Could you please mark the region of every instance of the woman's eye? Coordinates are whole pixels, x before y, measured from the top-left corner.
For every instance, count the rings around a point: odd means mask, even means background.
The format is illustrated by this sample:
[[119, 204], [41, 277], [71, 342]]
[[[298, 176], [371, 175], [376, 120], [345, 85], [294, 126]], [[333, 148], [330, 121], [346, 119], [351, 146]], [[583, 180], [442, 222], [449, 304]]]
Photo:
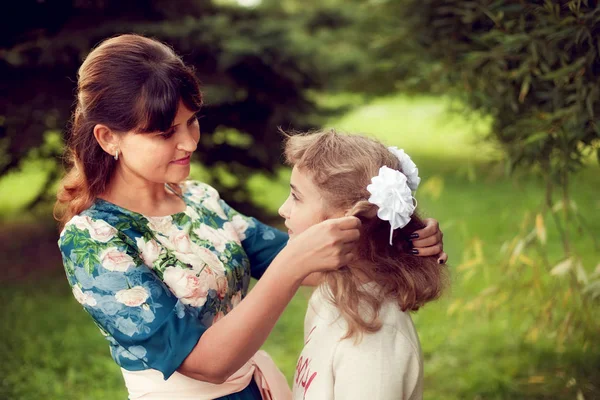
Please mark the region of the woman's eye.
[[174, 132], [175, 131], [168, 131], [166, 132], [165, 132], [159, 135], [161, 137], [164, 139], [168, 139], [173, 136]]
[[298, 200], [297, 196], [293, 193], [291, 193], [291, 195], [295, 202], [296, 201]]

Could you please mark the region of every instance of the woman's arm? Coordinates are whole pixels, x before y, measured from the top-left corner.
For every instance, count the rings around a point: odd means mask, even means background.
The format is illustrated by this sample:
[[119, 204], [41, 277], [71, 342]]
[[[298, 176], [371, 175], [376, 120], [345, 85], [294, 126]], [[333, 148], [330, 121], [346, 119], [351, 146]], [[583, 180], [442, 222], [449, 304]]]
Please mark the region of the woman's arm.
[[306, 277], [302, 282], [302, 286], [316, 287], [317, 286], [321, 283], [323, 278], [323, 274], [319, 272], [315, 272]]
[[[66, 226], [59, 240], [59, 247], [62, 255], [67, 277], [76, 299], [90, 315], [111, 344], [111, 354], [117, 364], [126, 370], [157, 369], [167, 379], [173, 374], [194, 347], [207, 328], [200, 320], [198, 309], [182, 303], [140, 256], [140, 252], [135, 243], [124, 241], [127, 237], [103, 220], [87, 216], [76, 216]], [[136, 244], [158, 248], [158, 244], [147, 238], [139, 237]]]
[[193, 378], [215, 383], [223, 382], [243, 365], [261, 347], [283, 311], [296, 292], [305, 277], [314, 272], [335, 269], [352, 261], [352, 243], [358, 239], [360, 221], [356, 218], [345, 217], [340, 219], [325, 221], [310, 228], [299, 236], [276, 257], [253, 289], [240, 304], [203, 334], [195, 347], [179, 368], [178, 372]]
[[195, 379], [216, 383], [222, 383], [245, 363], [260, 349], [287, 305], [291, 300], [302, 282], [302, 275], [294, 271], [294, 263], [278, 256], [253, 288], [240, 304], [206, 331], [202, 336], [195, 347], [179, 368], [178, 372]]

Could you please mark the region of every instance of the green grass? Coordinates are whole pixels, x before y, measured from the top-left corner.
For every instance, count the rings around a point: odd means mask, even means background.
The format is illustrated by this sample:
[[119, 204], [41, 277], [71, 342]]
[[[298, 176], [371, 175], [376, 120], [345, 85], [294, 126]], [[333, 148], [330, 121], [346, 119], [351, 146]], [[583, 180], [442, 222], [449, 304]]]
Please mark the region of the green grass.
[[[523, 174], [509, 178], [488, 160], [501, 157], [499, 151], [481, 141], [488, 123], [480, 118], [470, 119], [446, 113], [447, 100], [399, 97], [381, 99], [328, 124], [344, 131], [371, 134], [389, 144], [404, 148], [418, 165], [423, 181], [417, 196], [421, 213], [439, 219], [445, 235], [445, 248], [450, 256], [452, 287], [441, 300], [428, 305], [414, 316], [425, 356], [425, 399], [576, 399], [579, 393], [586, 399], [600, 398], [600, 357], [595, 346], [576, 341], [558, 350], [551, 332], [542, 332], [533, 340], [523, 341], [540, 309], [533, 298], [528, 306], [527, 293], [507, 300], [491, 313], [471, 302], [481, 290], [499, 281], [506, 272], [499, 267], [500, 246], [516, 235], [526, 213], [537, 210], [543, 194], [543, 185], [534, 176]], [[0, 399], [113, 399], [126, 397], [118, 367], [111, 361], [107, 344], [89, 318], [74, 300], [62, 273], [58, 271], [50, 276], [8, 285], [0, 291], [1, 353], [6, 356], [0, 366]], [[304, 311], [310, 291], [304, 288], [295, 297], [264, 346], [291, 379], [302, 343]], [[598, 166], [594, 164], [574, 178], [572, 187], [573, 197], [592, 231], [600, 232], [600, 201], [597, 196], [600, 179]], [[276, 210], [287, 195], [289, 170], [282, 169], [275, 180], [258, 174], [248, 181], [257, 203], [272, 211]], [[588, 270], [594, 268], [600, 260], [588, 233], [573, 232], [573, 243]], [[481, 242], [484, 261], [471, 268], [464, 268], [475, 238]], [[549, 231], [547, 251], [552, 262], [557, 262], [561, 254], [558, 236]], [[566, 310], [553, 310], [556, 318], [563, 316]], [[18, 180], [13, 180], [13, 190], [19, 190]], [[22, 237], [34, 243], [36, 238]]]
[[[600, 364], [600, 355], [586, 353], [580, 345], [557, 352], [551, 337], [540, 336], [534, 344], [521, 340], [530, 329], [536, 310], [536, 304], [516, 315], [510, 305], [491, 314], [479, 309], [468, 309], [461, 305], [456, 312], [449, 312], [449, 307], [457, 301], [467, 305], [483, 289], [495, 283], [504, 273], [499, 266], [501, 245], [516, 235], [525, 216], [538, 209], [544, 194], [544, 187], [540, 180], [530, 175], [505, 176], [503, 168], [489, 161], [500, 158], [501, 153], [491, 145], [481, 141], [487, 126], [485, 120], [475, 118], [468, 120], [456, 114], [448, 114], [448, 102], [439, 99], [394, 97], [380, 100], [351, 113], [328, 125], [343, 131], [371, 135], [387, 144], [403, 147], [418, 165], [423, 181], [417, 195], [421, 214], [439, 219], [445, 235], [445, 249], [450, 255], [452, 282], [449, 292], [439, 301], [428, 305], [414, 316], [425, 356], [426, 398], [436, 399], [575, 398], [577, 392], [600, 394], [600, 374], [591, 367]], [[574, 177], [572, 190], [574, 199], [593, 232], [600, 233], [600, 201], [596, 195], [600, 182], [597, 164]], [[275, 180], [256, 175], [249, 183], [257, 203], [274, 212], [287, 195], [290, 171], [282, 168]], [[600, 257], [589, 235], [576, 233], [573, 242], [589, 270], [598, 264]], [[299, 331], [303, 326], [294, 309], [282, 318], [266, 347], [288, 334], [292, 323]], [[470, 270], [459, 267], [468, 260], [474, 238], [481, 241], [485, 261]], [[561, 254], [559, 239], [555, 231], [549, 231], [548, 252], [550, 259], [557, 262]], [[301, 347], [297, 341], [279, 362], [282, 367], [287, 368]], [[557, 316], [564, 314], [563, 310], [556, 310]], [[293, 369], [285, 369], [289, 377]]]

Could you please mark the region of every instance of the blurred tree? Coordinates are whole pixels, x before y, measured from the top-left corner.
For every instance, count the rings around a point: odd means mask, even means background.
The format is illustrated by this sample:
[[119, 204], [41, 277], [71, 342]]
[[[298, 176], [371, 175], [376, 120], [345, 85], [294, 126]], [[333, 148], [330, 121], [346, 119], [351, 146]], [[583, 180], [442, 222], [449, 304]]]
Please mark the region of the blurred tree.
[[[214, 176], [214, 184], [243, 211], [251, 212], [243, 179], [254, 171], [272, 171], [280, 161], [280, 139], [277, 126], [305, 129], [318, 125], [321, 118], [333, 111], [317, 105], [309, 90], [321, 90], [350, 63], [331, 56], [330, 51], [313, 33], [318, 27], [336, 24], [335, 18], [322, 18], [319, 9], [300, 18], [292, 18], [277, 7], [243, 8], [225, 1], [193, 0], [173, 2], [165, 0], [137, 0], [124, 2], [115, 0], [71, 0], [12, 2], [0, 35], [0, 175], [18, 167], [23, 159], [44, 143], [44, 132], [65, 129], [72, 108], [77, 68], [92, 47], [105, 38], [121, 33], [133, 32], [151, 36], [172, 45], [187, 63], [194, 66], [203, 84], [206, 102], [201, 121], [203, 139], [198, 153], [203, 163]], [[61, 172], [59, 167], [49, 170], [47, 184], [33, 203], [49, 199], [47, 194]], [[53, 152], [41, 152], [49, 157], [59, 157], [60, 149], [53, 146]], [[223, 175], [232, 178], [222, 183]]]
[[[506, 291], [527, 289], [533, 299], [540, 290], [543, 298], [537, 304], [549, 304], [552, 310], [568, 309], [566, 319], [544, 320], [546, 314], [540, 313], [540, 325], [533, 328], [555, 333], [558, 341], [583, 332], [591, 344], [597, 335], [598, 325], [590, 303], [600, 299], [600, 269], [589, 275], [577, 255], [570, 238], [573, 232], [587, 232], [594, 240], [598, 233], [586, 228], [585, 216], [580, 215], [569, 191], [571, 175], [585, 166], [595, 151], [600, 161], [600, 8], [595, 0], [527, 1], [503, 0], [415, 0], [393, 1], [370, 1], [371, 12], [363, 21], [380, 21], [371, 35], [373, 59], [385, 60], [368, 71], [383, 90], [388, 87], [449, 93], [461, 99], [467, 107], [492, 117], [491, 138], [505, 149], [508, 171], [520, 166], [538, 172], [546, 179], [546, 195], [535, 218], [523, 222], [525, 229], [507, 247], [506, 281], [501, 283]], [[549, 263], [544, 219], [553, 219], [563, 245], [561, 262], [554, 266]], [[568, 308], [559, 303], [555, 277], [564, 276], [563, 294], [573, 299]], [[533, 253], [534, 261], [521, 255]], [[550, 331], [544, 324], [554, 325]]]
[[[371, 1], [371, 12], [365, 21], [380, 21], [372, 35], [372, 57], [384, 60], [374, 69], [374, 83], [384, 87], [416, 88], [442, 93], [450, 92], [464, 100], [467, 106], [493, 117], [492, 135], [506, 150], [511, 166], [538, 166], [551, 173], [552, 177], [562, 185], [568, 185], [568, 174], [582, 167], [582, 160], [599, 146], [600, 131], [600, 9], [594, 0], [546, 1], [481, 0], [468, 2], [457, 0], [398, 1]], [[374, 44], [376, 36], [382, 39]]]

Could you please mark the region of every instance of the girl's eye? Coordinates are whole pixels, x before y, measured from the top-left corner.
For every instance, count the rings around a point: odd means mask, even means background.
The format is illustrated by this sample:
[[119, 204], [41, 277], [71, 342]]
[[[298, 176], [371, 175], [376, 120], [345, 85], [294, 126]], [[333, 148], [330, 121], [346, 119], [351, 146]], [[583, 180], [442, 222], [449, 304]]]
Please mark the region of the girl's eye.
[[294, 200], [294, 201], [298, 201], [299, 200], [295, 194], [293, 193], [291, 193], [291, 195]]

